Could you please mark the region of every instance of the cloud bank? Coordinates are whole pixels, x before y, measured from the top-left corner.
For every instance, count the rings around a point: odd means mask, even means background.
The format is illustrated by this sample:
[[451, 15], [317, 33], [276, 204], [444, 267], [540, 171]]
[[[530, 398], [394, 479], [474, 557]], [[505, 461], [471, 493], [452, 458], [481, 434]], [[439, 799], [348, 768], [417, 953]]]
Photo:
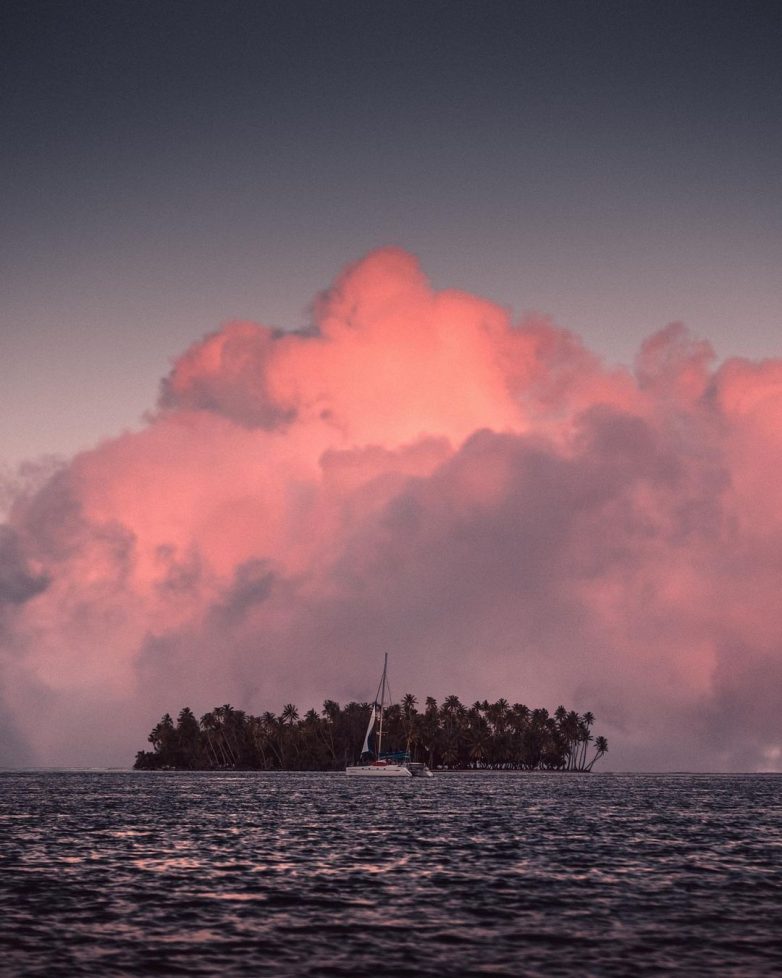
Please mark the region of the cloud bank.
[[290, 333], [247, 322], [231, 323], [195, 344], [174, 363], [144, 430], [104, 442], [36, 481], [15, 487], [7, 524], [0, 529], [0, 679], [3, 688], [0, 756], [5, 763], [128, 764], [160, 714], [188, 703], [199, 713], [223, 701], [253, 712], [371, 695], [383, 652], [390, 652], [395, 692], [493, 698], [594, 711], [614, 769], [781, 769], [782, 753], [782, 361], [716, 363], [712, 349], [674, 323], [645, 342], [633, 370], [609, 369], [573, 335], [534, 315], [516, 323], [505, 309], [464, 292], [433, 290], [413, 255], [385, 248], [350, 267], [314, 303], [312, 329]]

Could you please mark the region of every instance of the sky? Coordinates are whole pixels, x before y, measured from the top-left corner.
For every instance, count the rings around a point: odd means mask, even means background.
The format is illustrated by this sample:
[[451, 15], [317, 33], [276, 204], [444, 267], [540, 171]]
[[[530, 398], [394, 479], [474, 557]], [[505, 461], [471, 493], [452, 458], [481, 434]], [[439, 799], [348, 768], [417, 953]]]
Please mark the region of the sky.
[[0, 315], [0, 625], [5, 763], [126, 763], [162, 711], [226, 702], [256, 712], [282, 702], [370, 696], [382, 652], [390, 651], [395, 683], [423, 694], [497, 697], [596, 712], [614, 769], [778, 769], [782, 763], [782, 652], [777, 621], [781, 388], [782, 11], [777, 4], [629, 2], [5, 3], [2, 13], [3, 284]]

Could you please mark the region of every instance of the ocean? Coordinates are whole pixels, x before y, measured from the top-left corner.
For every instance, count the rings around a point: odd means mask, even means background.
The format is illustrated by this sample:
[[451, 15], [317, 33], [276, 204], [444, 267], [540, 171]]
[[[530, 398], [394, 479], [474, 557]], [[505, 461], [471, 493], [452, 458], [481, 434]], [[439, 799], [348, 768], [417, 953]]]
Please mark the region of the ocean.
[[335, 773], [7, 772], [0, 774], [0, 974], [12, 976], [344, 976], [633, 976], [654, 975], [753, 976], [782, 974], [782, 777], [771, 775], [572, 775], [541, 773], [437, 773], [434, 778], [366, 782]]

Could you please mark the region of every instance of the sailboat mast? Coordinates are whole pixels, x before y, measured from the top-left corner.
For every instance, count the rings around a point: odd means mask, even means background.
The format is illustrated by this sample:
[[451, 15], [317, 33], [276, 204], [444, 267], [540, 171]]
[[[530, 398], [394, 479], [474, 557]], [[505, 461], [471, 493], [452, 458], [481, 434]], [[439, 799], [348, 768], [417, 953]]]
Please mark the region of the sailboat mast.
[[378, 740], [378, 758], [380, 757], [382, 745], [383, 719], [383, 708], [385, 696], [388, 654], [386, 652], [384, 660], [384, 668], [381, 683], [380, 710], [380, 720]]

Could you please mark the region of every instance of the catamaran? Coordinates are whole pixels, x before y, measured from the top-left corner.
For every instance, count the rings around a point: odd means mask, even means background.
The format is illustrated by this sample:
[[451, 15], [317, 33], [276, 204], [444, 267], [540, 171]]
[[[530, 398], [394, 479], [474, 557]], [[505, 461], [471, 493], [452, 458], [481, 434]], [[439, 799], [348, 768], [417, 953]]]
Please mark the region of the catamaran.
[[[353, 776], [376, 778], [425, 776], [433, 776], [426, 765], [412, 762], [407, 751], [382, 754], [383, 720], [383, 713], [388, 690], [387, 673], [388, 654], [385, 654], [383, 671], [374, 702], [373, 702], [363, 744], [359, 764], [346, 766], [346, 775]], [[377, 736], [377, 745], [375, 750], [375, 736]]]

